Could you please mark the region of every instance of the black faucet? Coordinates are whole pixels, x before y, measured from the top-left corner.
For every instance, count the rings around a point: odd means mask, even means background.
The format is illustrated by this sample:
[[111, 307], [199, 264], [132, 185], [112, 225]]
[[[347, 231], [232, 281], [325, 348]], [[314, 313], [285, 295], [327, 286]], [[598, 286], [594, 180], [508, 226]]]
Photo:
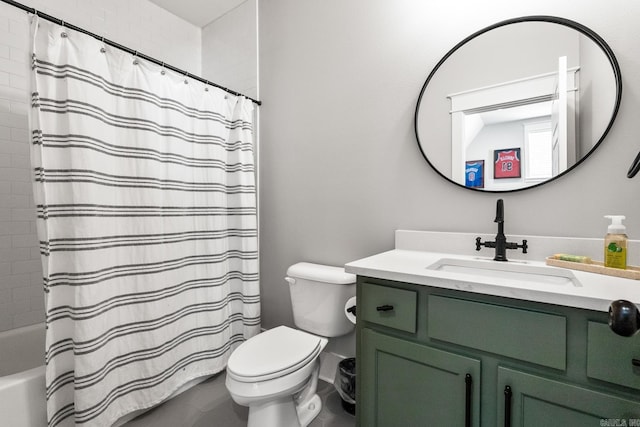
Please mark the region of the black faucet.
[[495, 252], [494, 261], [508, 261], [506, 254], [506, 249], [515, 249], [522, 248], [522, 252], [526, 254], [528, 249], [527, 240], [523, 240], [521, 244], [508, 242], [504, 234], [504, 204], [502, 199], [498, 199], [496, 207], [496, 217], [494, 221], [498, 224], [498, 231], [494, 241], [481, 242], [481, 237], [476, 237], [476, 251], [480, 250], [482, 246], [489, 248], [495, 248]]

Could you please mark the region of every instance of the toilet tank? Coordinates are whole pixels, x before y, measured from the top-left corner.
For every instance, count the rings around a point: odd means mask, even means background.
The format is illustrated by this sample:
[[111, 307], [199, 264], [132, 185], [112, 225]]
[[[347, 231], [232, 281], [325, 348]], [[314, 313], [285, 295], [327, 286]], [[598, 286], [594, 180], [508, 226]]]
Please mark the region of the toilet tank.
[[288, 267], [286, 280], [289, 284], [295, 326], [310, 333], [326, 337], [335, 337], [347, 334], [353, 330], [354, 326], [345, 315], [344, 310], [347, 300], [356, 295], [356, 276], [345, 272], [343, 268], [303, 262]]

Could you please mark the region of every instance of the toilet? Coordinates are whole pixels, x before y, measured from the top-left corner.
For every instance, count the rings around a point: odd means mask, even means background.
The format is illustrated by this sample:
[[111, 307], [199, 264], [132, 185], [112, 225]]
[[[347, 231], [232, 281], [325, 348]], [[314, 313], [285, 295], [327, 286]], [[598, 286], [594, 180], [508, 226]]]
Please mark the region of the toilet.
[[318, 414], [323, 406], [316, 392], [320, 365], [318, 357], [328, 342], [328, 338], [344, 335], [352, 331], [354, 326], [346, 317], [343, 310], [347, 300], [355, 295], [355, 276], [345, 272], [343, 268], [302, 262], [289, 267], [285, 280], [289, 283], [289, 287], [296, 329], [285, 326], [279, 326], [261, 333], [247, 340], [234, 350], [229, 359], [227, 367], [226, 386], [233, 400], [238, 404], [249, 407], [248, 427], [307, 427]]

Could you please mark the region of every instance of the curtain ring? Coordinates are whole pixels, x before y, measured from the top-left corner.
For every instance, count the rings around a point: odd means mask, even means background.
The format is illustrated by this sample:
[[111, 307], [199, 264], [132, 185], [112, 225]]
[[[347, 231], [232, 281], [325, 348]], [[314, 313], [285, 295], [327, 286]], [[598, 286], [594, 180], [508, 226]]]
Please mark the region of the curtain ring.
[[[63, 38], [67, 38], [68, 36], [68, 34], [64, 31], [62, 31], [60, 35]], [[61, 24], [59, 24], [63, 27], [65, 27], [65, 22], [62, 20], [60, 20]]]
[[134, 56], [133, 65], [138, 65], [139, 63], [137, 56], [138, 52], [136, 51], [138, 50], [134, 51]]
[[184, 84], [188, 84], [188, 80], [187, 80], [189, 76], [189, 73], [185, 71], [185, 77]]
[[161, 65], [161, 70], [160, 74], [164, 76], [166, 73], [165, 68], [165, 64], [163, 61]]
[[104, 45], [104, 42], [105, 40], [103, 35], [101, 38], [101, 41], [103, 45], [100, 49], [101, 54], [106, 52], [106, 49]]

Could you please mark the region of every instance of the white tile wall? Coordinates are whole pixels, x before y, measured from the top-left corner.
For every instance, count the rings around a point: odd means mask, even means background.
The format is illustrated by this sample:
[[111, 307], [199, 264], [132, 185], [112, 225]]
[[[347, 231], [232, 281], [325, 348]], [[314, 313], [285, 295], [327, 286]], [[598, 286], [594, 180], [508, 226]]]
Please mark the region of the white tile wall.
[[[0, 331], [6, 330], [44, 321], [44, 300], [42, 288], [42, 271], [35, 226], [36, 215], [32, 192], [28, 129], [29, 87], [29, 34], [28, 17], [25, 12], [4, 3], [0, 3]], [[201, 30], [146, 0], [24, 0], [23, 4], [66, 21], [194, 74], [201, 75]]]

